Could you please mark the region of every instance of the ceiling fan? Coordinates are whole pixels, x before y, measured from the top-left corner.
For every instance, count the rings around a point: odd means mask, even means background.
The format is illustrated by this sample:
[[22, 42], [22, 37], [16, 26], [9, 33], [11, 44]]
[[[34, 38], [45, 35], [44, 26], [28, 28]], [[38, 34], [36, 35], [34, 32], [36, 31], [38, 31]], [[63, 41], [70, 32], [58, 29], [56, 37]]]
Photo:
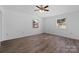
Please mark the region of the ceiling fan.
[[38, 9], [34, 11], [44, 12], [45, 11], [50, 11], [46, 8], [50, 7], [47, 5], [36, 5], [36, 6]]

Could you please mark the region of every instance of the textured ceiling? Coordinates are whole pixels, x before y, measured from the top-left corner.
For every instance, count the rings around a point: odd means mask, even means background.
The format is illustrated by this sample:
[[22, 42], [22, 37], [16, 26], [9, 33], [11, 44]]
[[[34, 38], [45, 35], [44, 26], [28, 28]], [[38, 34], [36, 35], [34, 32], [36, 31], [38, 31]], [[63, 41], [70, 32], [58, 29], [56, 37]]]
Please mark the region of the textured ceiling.
[[41, 17], [45, 17], [57, 15], [70, 12], [77, 11], [79, 10], [79, 5], [49, 5], [48, 9], [51, 11], [43, 13], [36, 12], [33, 10], [38, 9], [34, 6], [36, 5], [5, 5], [1, 7], [5, 8], [3, 9], [7, 9], [10, 10], [24, 13], [32, 15], [37, 15]]

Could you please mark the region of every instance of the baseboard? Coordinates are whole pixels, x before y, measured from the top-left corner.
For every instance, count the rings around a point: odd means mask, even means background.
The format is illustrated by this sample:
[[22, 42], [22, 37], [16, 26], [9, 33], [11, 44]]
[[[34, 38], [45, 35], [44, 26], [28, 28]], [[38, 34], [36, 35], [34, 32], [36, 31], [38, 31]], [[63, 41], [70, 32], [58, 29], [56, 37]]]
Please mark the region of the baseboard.
[[27, 37], [29, 37], [42, 34], [44, 33], [40, 33], [38, 34], [30, 35], [26, 36], [18, 37], [11, 39], [6, 39], [1, 41], [1, 42], [11, 40], [22, 38]]
[[79, 39], [68, 37], [60, 35], [54, 34], [56, 33], [50, 34], [52, 33], [45, 33], [51, 35], [55, 36], [53, 35], [57, 36], [69, 39], [79, 40]]
[[55, 34], [47, 33], [42, 33], [38, 34], [32, 35], [21, 37], [16, 38], [12, 39], [9, 39], [1, 41], [1, 42], [11, 40], [17, 39], [21, 38], [34, 36], [37, 35], [44, 34], [56, 36], [65, 38], [70, 39], [79, 40], [79, 39], [72, 38], [63, 36], [62, 35], [58, 35], [54, 33]]

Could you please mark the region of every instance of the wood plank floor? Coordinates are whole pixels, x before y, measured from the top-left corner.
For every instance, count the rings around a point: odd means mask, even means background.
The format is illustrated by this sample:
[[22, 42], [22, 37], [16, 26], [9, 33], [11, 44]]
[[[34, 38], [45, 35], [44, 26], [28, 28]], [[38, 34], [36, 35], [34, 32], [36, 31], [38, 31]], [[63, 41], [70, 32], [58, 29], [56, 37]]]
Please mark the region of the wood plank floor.
[[35, 35], [27, 37], [19, 38], [15, 39], [2, 42], [2, 46], [0, 48], [0, 52], [3, 53], [78, 53], [79, 51], [79, 40], [71, 39], [58, 36], [54, 35], [46, 34], [38, 34], [40, 35]]

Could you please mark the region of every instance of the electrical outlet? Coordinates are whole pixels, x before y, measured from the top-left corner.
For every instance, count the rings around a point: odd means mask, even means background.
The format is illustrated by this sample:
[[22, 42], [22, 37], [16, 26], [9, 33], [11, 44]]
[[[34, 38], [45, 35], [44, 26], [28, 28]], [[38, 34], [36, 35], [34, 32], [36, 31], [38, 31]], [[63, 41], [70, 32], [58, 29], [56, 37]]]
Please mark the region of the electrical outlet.
[[6, 33], [7, 36], [10, 34]]
[[24, 34], [24, 32], [21, 33]]
[[70, 34], [72, 34], [71, 32]]

